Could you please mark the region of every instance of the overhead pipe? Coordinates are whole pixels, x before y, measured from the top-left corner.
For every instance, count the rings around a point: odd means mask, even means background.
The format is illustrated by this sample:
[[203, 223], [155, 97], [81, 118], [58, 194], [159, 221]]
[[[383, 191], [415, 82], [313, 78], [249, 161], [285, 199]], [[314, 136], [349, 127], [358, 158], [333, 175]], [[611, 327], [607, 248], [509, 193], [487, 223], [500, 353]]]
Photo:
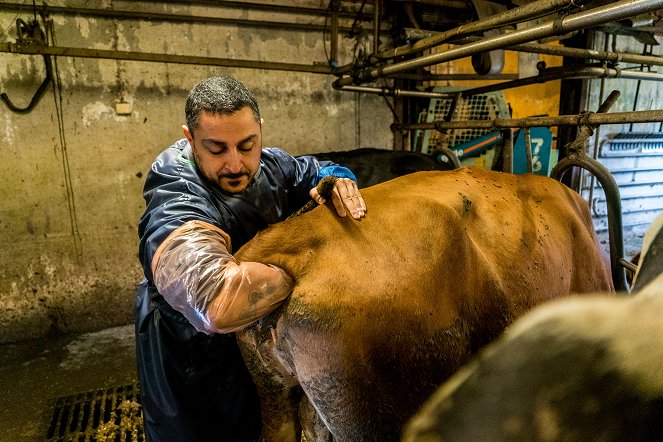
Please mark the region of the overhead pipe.
[[[262, 20], [253, 20], [237, 18], [217, 17], [147, 12], [97, 8], [81, 8], [54, 6], [49, 5], [39, 8], [53, 14], [66, 14], [105, 18], [110, 19], [114, 18], [121, 19], [134, 19], [138, 20], [186, 23], [202, 23], [263, 28], [272, 28], [314, 32], [322, 32], [325, 28], [324, 24], [270, 21]], [[23, 10], [32, 12], [34, 7], [30, 4], [19, 4], [0, 2], [0, 10]], [[345, 26], [339, 26], [339, 32], [350, 32], [352, 28]]]
[[310, 65], [276, 62], [208, 57], [164, 54], [160, 53], [147, 53], [107, 50], [39, 45], [20, 45], [13, 43], [0, 43], [0, 52], [5, 52], [18, 54], [45, 55], [90, 58], [156, 62], [182, 64], [244, 68], [301, 72], [320, 74], [332, 74], [331, 68], [326, 65]]
[[469, 96], [518, 87], [534, 84], [538, 84], [560, 79], [608, 78], [618, 78], [657, 81], [663, 81], [663, 74], [656, 73], [624, 70], [616, 68], [593, 66], [587, 66], [585, 67], [568, 67], [550, 68], [543, 70], [540, 74], [533, 76], [470, 89], [462, 90], [462, 96]]
[[[417, 53], [449, 41], [460, 43], [456, 40], [476, 33], [494, 29], [498, 27], [530, 19], [544, 13], [551, 12], [561, 8], [575, 5], [579, 6], [588, 0], [540, 0], [512, 9], [503, 12], [468, 24], [464, 24], [456, 28], [442, 32], [435, 32], [417, 29], [405, 28], [403, 39], [417, 39], [414, 43], [405, 45], [376, 54], [375, 61], [392, 59]], [[337, 71], [340, 74], [346, 73], [352, 70], [353, 64], [341, 66]]]
[[[197, 4], [208, 6], [242, 9], [267, 11], [274, 12], [290, 13], [300, 15], [305, 15], [326, 16], [328, 12], [326, 8], [314, 8], [298, 6], [291, 6], [254, 2], [241, 1], [221, 0], [142, 0], [146, 3], [156, 3], [181, 4], [189, 6]], [[339, 10], [338, 15], [345, 18], [355, 18], [358, 14], [362, 20], [368, 20], [369, 15], [352, 11], [345, 11]]]
[[473, 120], [441, 121], [422, 123], [395, 123], [391, 125], [392, 130], [435, 130], [442, 131], [452, 129], [500, 129], [534, 127], [568, 126], [618, 124], [633, 122], [640, 123], [663, 122], [663, 110], [646, 110], [648, 111], [620, 112], [606, 114], [590, 113], [556, 116], [531, 117], [516, 119], [497, 118], [490, 120]]
[[561, 16], [554, 20], [543, 24], [505, 34], [487, 38], [439, 53], [432, 54], [382, 67], [370, 67], [362, 69], [350, 77], [343, 77], [335, 80], [339, 86], [372, 81], [376, 79], [400, 72], [409, 71], [470, 56], [476, 54], [536, 40], [554, 35], [560, 35], [610, 22], [621, 20], [636, 15], [657, 11], [663, 8], [663, 0], [621, 0], [582, 12], [566, 16]]
[[[154, 3], [161, 4], [165, 3], [176, 4], [182, 4], [187, 6], [191, 6], [196, 4], [216, 7], [241, 9], [250, 10], [260, 10], [269, 12], [288, 13], [295, 15], [307, 15], [325, 17], [329, 11], [325, 8], [313, 8], [297, 6], [291, 6], [263, 3], [239, 1], [211, 0], [203, 1], [199, 0], [195, 1], [181, 0], [144, 0], [143, 3]], [[109, 14], [116, 12], [117, 10], [97, 8], [83, 8], [64, 6], [40, 5], [39, 9], [45, 8], [50, 11], [65, 14], [80, 14], [85, 13], [98, 15], [97, 11], [103, 11]], [[27, 11], [32, 12], [34, 8], [33, 4], [23, 3], [12, 3], [0, 2], [0, 7], [4, 10]], [[367, 20], [371, 17], [365, 13], [350, 11], [345, 11], [341, 10], [338, 15], [343, 18], [354, 19], [359, 15], [359, 19]]]
[[[558, 56], [576, 58], [590, 59], [615, 63], [621, 63], [619, 62], [638, 64], [663, 66], [663, 57], [652, 55], [646, 55], [624, 52], [618, 52], [602, 51], [590, 49], [583, 49], [563, 46], [534, 43], [524, 43], [522, 44], [506, 47], [505, 50]], [[437, 33], [430, 31], [412, 30], [412, 32], [418, 31], [422, 33], [433, 34]], [[466, 39], [469, 44], [477, 39]]]
[[512, 46], [510, 46], [504, 49], [517, 51], [575, 58], [590, 59], [615, 63], [621, 63], [619, 62], [647, 65], [652, 65], [663, 66], [663, 57], [651, 55], [647, 55], [619, 52], [611, 52], [588, 49], [583, 49], [532, 43], [526, 43]]
[[357, 86], [352, 85], [348, 86], [344, 86], [337, 89], [341, 91], [375, 94], [383, 96], [396, 97], [403, 97], [424, 98], [428, 99], [433, 98], [449, 98], [456, 94], [454, 93], [446, 93], [408, 90], [403, 90], [396, 87], [379, 87]]
[[569, 0], [539, 0], [494, 15], [471, 23], [462, 25], [456, 28], [423, 38], [411, 44], [405, 45], [381, 53], [377, 56], [382, 59], [392, 59], [396, 57], [408, 55], [428, 49], [453, 39], [489, 30], [530, 19], [544, 13], [548, 13], [564, 7], [578, 6], [587, 1]]

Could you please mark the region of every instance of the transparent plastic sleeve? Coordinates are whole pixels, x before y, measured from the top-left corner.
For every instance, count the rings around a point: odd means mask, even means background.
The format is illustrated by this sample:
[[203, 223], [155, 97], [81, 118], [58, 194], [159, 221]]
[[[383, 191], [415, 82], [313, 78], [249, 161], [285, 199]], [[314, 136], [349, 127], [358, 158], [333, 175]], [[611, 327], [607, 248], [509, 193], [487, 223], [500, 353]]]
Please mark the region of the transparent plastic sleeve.
[[230, 252], [230, 239], [227, 234], [213, 225], [200, 221], [189, 221], [171, 233], [156, 251], [152, 263], [155, 286], [171, 306], [183, 314], [197, 330], [207, 333], [228, 333], [242, 329], [277, 308], [293, 290], [292, 278], [280, 268], [255, 262], [237, 262]]

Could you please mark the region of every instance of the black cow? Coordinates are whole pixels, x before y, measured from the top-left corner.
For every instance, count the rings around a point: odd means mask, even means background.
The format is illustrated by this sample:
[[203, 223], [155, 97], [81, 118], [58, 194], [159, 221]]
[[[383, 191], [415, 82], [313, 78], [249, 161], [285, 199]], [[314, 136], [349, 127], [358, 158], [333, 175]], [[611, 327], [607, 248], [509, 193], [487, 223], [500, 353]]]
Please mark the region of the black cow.
[[351, 169], [358, 179], [358, 183], [361, 188], [368, 187], [400, 176], [419, 171], [450, 170], [454, 168], [450, 163], [436, 160], [433, 156], [420, 153], [388, 150], [373, 148], [361, 148], [356, 150], [334, 152], [318, 153], [313, 154], [320, 160], [328, 160]]

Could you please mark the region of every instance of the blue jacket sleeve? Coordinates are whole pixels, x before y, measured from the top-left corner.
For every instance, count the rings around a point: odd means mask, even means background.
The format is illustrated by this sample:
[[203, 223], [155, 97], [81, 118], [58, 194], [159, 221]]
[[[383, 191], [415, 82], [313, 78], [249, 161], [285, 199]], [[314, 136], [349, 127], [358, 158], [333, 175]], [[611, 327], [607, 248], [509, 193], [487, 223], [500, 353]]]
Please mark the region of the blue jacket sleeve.
[[353, 173], [347, 168], [339, 165], [332, 164], [321, 168], [318, 174], [318, 181], [327, 176], [334, 176], [340, 178], [349, 178], [357, 183], [357, 179]]

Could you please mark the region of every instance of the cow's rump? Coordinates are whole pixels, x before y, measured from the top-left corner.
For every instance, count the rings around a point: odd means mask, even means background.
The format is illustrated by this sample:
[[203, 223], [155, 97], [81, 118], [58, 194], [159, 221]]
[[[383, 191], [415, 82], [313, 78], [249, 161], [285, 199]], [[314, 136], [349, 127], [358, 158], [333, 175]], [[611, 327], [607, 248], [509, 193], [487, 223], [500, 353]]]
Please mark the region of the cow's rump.
[[362, 221], [339, 217], [325, 206], [266, 229], [236, 254], [239, 260], [254, 260], [283, 267], [297, 283], [288, 304], [274, 318], [274, 334], [265, 340], [259, 325], [239, 334], [247, 363], [262, 394], [267, 439], [297, 434], [297, 391], [300, 386], [317, 413], [319, 428], [330, 430], [336, 440], [396, 440], [405, 422], [441, 382], [457, 370], [475, 351], [498, 336], [510, 322], [538, 303], [572, 293], [611, 289], [609, 268], [599, 250], [586, 204], [579, 196], [556, 181], [532, 175], [519, 176], [466, 168], [453, 171], [416, 173], [362, 190], [369, 212]]

